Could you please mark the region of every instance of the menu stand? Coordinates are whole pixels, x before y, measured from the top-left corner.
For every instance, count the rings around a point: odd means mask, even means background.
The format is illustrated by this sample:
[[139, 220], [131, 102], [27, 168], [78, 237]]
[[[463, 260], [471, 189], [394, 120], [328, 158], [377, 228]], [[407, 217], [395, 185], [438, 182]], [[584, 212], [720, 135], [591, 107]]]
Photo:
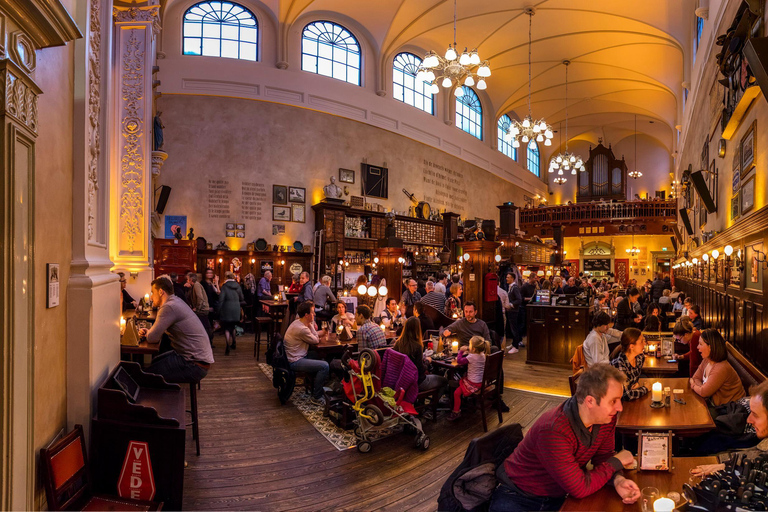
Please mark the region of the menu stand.
[[161, 376], [144, 372], [138, 363], [121, 361], [98, 390], [96, 414], [92, 421], [91, 438], [92, 469], [94, 489], [98, 492], [115, 494], [130, 442], [135, 441], [147, 443], [156, 493], [153, 500], [165, 502], [165, 509], [181, 511], [183, 492], [185, 441], [186, 426], [184, 393], [178, 384], [167, 383]]

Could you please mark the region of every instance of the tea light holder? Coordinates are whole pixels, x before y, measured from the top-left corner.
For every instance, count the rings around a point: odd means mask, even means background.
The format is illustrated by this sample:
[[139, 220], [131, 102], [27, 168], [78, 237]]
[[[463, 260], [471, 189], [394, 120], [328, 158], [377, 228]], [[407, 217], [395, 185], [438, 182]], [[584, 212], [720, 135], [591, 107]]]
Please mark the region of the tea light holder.
[[121, 316], [120, 323], [120, 330], [121, 336], [124, 335], [126, 327], [126, 319], [122, 317]]
[[660, 498], [654, 501], [653, 508], [654, 512], [673, 512], [675, 507], [675, 502], [669, 498], [663, 497], [665, 498]]
[[453, 353], [457, 353], [458, 351], [459, 345], [458, 341], [453, 341], [451, 345], [452, 351]]
[[652, 400], [651, 407], [658, 408], [663, 406], [662, 397], [662, 385], [659, 381], [652, 384]]
[[279, 295], [275, 295], [274, 298], [275, 301], [279, 301]]

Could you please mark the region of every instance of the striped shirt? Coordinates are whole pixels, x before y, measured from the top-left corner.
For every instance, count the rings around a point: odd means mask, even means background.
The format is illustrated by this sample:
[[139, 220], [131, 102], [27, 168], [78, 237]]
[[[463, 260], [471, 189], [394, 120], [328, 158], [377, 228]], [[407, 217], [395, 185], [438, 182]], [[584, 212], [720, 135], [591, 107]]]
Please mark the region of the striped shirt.
[[424, 304], [430, 306], [439, 312], [443, 312], [445, 304], [446, 299], [445, 294], [439, 292], [433, 291], [429, 292], [423, 297], [419, 300]]
[[636, 356], [634, 367], [630, 364], [625, 353], [620, 351], [620, 355], [611, 361], [611, 365], [620, 370], [625, 374], [627, 378], [622, 399], [626, 401], [635, 400], [647, 394], [648, 390], [645, 386], [641, 386], [635, 389], [631, 389], [638, 381], [642, 372], [645, 357], [644, 353]]
[[[506, 484], [504, 476], [521, 490], [535, 496], [563, 497], [569, 494], [579, 499], [593, 494], [614, 478], [615, 473], [623, 469], [620, 461], [614, 456], [616, 415], [609, 424], [592, 426], [591, 431], [585, 427], [578, 414], [578, 405], [575, 398], [569, 398], [563, 404], [543, 414], [534, 424], [523, 440], [503, 464], [504, 472], [496, 471], [501, 481]], [[592, 471], [585, 468], [589, 460], [593, 465]]]

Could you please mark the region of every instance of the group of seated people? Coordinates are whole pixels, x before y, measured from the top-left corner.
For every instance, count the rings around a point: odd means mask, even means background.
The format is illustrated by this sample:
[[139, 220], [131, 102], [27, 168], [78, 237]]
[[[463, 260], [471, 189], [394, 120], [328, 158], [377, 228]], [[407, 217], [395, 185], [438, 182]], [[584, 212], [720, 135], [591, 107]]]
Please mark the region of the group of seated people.
[[[327, 339], [329, 333], [341, 326], [356, 330], [358, 349], [379, 349], [388, 347], [409, 356], [419, 373], [419, 391], [440, 388], [439, 396], [444, 394], [448, 383], [443, 375], [428, 375], [425, 370], [431, 359], [423, 357], [425, 326], [422, 319], [428, 318], [418, 312], [424, 307], [419, 303], [415, 304], [414, 315], [406, 319], [400, 310], [396, 300], [392, 299], [387, 302], [386, 314], [382, 314], [381, 321], [398, 327], [397, 338], [391, 345], [387, 340], [385, 330], [373, 320], [371, 309], [365, 305], [358, 305], [354, 315], [346, 312], [346, 303], [337, 302], [337, 314], [333, 317], [327, 330], [317, 329], [315, 307], [313, 301], [305, 301], [297, 306], [297, 319], [292, 322], [285, 333], [284, 342], [286, 353], [291, 369], [315, 375], [311, 402], [315, 405], [323, 405], [324, 386], [334, 368], [340, 369], [339, 360], [324, 361], [311, 349]], [[460, 392], [471, 394], [479, 388], [477, 364], [485, 357], [475, 357], [471, 354], [486, 353], [486, 345], [490, 349], [490, 332], [486, 323], [476, 317], [476, 305], [470, 301], [464, 305], [464, 316], [451, 324], [441, 333], [445, 337], [455, 337], [461, 347], [469, 347], [461, 353], [459, 363], [468, 363], [468, 380], [465, 385], [459, 384]], [[459, 416], [457, 408], [451, 415], [451, 420]], [[460, 396], [454, 396], [454, 403], [460, 404]], [[482, 368], [478, 374], [482, 380]]]

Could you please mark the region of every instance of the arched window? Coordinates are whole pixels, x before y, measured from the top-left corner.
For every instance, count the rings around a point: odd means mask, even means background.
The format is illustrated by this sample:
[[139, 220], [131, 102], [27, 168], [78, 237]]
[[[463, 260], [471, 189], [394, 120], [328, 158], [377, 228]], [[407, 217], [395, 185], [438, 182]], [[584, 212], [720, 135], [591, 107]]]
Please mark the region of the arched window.
[[430, 114], [434, 114], [433, 98], [429, 90], [430, 83], [422, 81], [416, 83], [416, 76], [418, 69], [422, 62], [420, 58], [410, 53], [400, 53], [394, 58], [393, 65], [393, 97], [398, 100], [424, 111]]
[[482, 140], [482, 131], [483, 127], [482, 114], [482, 107], [479, 99], [477, 95], [471, 88], [467, 87], [461, 86], [463, 93], [456, 98], [456, 126], [477, 138]]
[[303, 29], [302, 44], [302, 70], [330, 77], [360, 86], [361, 53], [359, 44], [355, 37], [344, 27], [328, 21], [317, 21], [309, 24]]
[[511, 120], [508, 115], [504, 115], [499, 118], [497, 125], [497, 145], [498, 151], [502, 152], [506, 156], [515, 160], [517, 160], [517, 149], [513, 147], [511, 139], [507, 138], [506, 134], [511, 125]]
[[258, 23], [253, 13], [240, 5], [234, 3], [221, 1], [213, 2], [206, 1], [194, 5], [185, 12], [183, 23], [183, 54], [231, 58], [256, 61], [258, 57], [257, 47], [258, 35]]
[[538, 177], [540, 177], [540, 158], [538, 146], [535, 140], [531, 139], [528, 144], [527, 149], [527, 160], [528, 170], [534, 174]]

